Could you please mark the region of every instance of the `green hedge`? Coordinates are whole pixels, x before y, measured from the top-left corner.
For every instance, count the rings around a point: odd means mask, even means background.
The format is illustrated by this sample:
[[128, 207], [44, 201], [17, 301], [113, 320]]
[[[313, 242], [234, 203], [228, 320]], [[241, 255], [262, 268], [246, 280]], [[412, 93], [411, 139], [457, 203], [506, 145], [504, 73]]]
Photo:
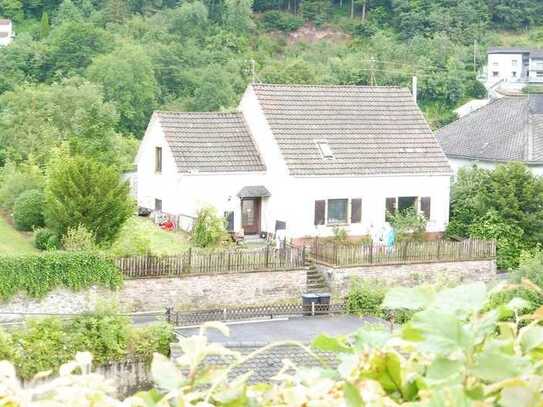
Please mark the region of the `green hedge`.
[[92, 353], [95, 366], [128, 359], [150, 362], [154, 351], [169, 356], [169, 345], [175, 338], [172, 326], [164, 322], [142, 327], [133, 326], [127, 317], [118, 315], [115, 306], [105, 307], [92, 313], [84, 314], [70, 320], [62, 320], [58, 318], [30, 319], [22, 327], [9, 330], [0, 329], [0, 360], [9, 360], [15, 365], [21, 378], [30, 380], [36, 373], [49, 370], [56, 371], [63, 364], [73, 359], [77, 352], [87, 351]]
[[57, 288], [66, 288], [77, 291], [97, 285], [113, 289], [119, 287], [122, 283], [122, 274], [112, 261], [97, 253], [77, 252], [50, 252], [36, 255], [8, 256], [0, 256], [0, 300], [6, 301], [20, 292], [32, 298], [40, 298]]
[[386, 285], [377, 280], [371, 280], [355, 279], [352, 284], [346, 297], [346, 309], [347, 313], [363, 316], [367, 316], [385, 319], [400, 324], [407, 322], [412, 316], [414, 312], [407, 310], [389, 310], [380, 308], [388, 289]]

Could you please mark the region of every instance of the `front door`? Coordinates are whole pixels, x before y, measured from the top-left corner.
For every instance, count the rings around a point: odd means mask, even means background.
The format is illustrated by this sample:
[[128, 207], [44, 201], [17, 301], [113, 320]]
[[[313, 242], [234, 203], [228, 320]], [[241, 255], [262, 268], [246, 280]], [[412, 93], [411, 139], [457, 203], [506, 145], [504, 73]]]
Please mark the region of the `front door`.
[[259, 234], [260, 232], [261, 201], [261, 198], [244, 198], [241, 202], [241, 212], [242, 228], [244, 229], [244, 233], [249, 235], [252, 234]]

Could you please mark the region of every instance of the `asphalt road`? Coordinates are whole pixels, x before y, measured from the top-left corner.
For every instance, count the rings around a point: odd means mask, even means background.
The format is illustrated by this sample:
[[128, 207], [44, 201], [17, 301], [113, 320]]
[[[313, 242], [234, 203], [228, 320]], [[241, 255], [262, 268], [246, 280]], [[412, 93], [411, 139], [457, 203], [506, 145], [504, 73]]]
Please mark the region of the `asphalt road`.
[[[227, 324], [230, 329], [230, 336], [226, 337], [216, 330], [209, 330], [207, 335], [210, 341], [221, 343], [247, 343], [251, 342], [258, 343], [266, 343], [287, 340], [294, 340], [306, 343], [310, 342], [314, 337], [322, 333], [334, 336], [349, 334], [354, 332], [364, 325], [370, 323], [379, 323], [379, 320], [371, 318], [360, 318], [353, 316], [323, 316], [321, 317], [300, 317], [283, 320], [281, 319]], [[199, 328], [179, 328], [175, 331], [180, 335], [185, 336], [190, 336], [198, 333]]]

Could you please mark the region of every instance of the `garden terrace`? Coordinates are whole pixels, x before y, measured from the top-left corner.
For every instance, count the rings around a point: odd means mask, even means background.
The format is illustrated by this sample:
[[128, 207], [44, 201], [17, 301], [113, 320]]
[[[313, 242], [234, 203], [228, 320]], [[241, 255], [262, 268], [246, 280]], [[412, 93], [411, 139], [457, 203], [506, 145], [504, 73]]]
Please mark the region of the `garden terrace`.
[[333, 266], [360, 266], [438, 262], [448, 262], [496, 259], [496, 241], [476, 240], [466, 240], [459, 242], [442, 240], [428, 241], [403, 241], [390, 248], [381, 245], [363, 244], [343, 244], [324, 242], [315, 239], [312, 246], [312, 256], [321, 264]]

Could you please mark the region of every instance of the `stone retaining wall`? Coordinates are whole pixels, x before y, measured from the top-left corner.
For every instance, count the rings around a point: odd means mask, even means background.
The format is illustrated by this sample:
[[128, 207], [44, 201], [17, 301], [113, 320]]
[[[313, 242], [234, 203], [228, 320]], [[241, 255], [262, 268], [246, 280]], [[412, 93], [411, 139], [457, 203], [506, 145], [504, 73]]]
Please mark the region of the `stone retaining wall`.
[[496, 260], [482, 260], [476, 261], [443, 262], [395, 265], [377, 265], [361, 267], [339, 268], [333, 268], [318, 264], [317, 269], [322, 273], [334, 295], [343, 296], [347, 294], [353, 279], [378, 280], [388, 285], [398, 285], [413, 286], [424, 283], [460, 283], [466, 281], [490, 281], [496, 277]]
[[115, 292], [95, 287], [79, 292], [62, 289], [56, 290], [40, 300], [31, 299], [18, 295], [8, 302], [0, 305], [0, 321], [6, 321], [20, 319], [19, 314], [4, 315], [9, 312], [36, 313], [78, 313], [94, 309], [99, 301], [114, 301], [119, 303], [123, 311], [129, 312], [165, 310], [169, 306], [174, 306], [178, 309], [207, 309], [217, 307], [243, 305], [270, 304], [270, 303], [300, 301], [300, 295], [306, 291], [306, 269], [299, 270], [265, 272], [189, 275], [185, 277], [126, 280], [121, 288]]

